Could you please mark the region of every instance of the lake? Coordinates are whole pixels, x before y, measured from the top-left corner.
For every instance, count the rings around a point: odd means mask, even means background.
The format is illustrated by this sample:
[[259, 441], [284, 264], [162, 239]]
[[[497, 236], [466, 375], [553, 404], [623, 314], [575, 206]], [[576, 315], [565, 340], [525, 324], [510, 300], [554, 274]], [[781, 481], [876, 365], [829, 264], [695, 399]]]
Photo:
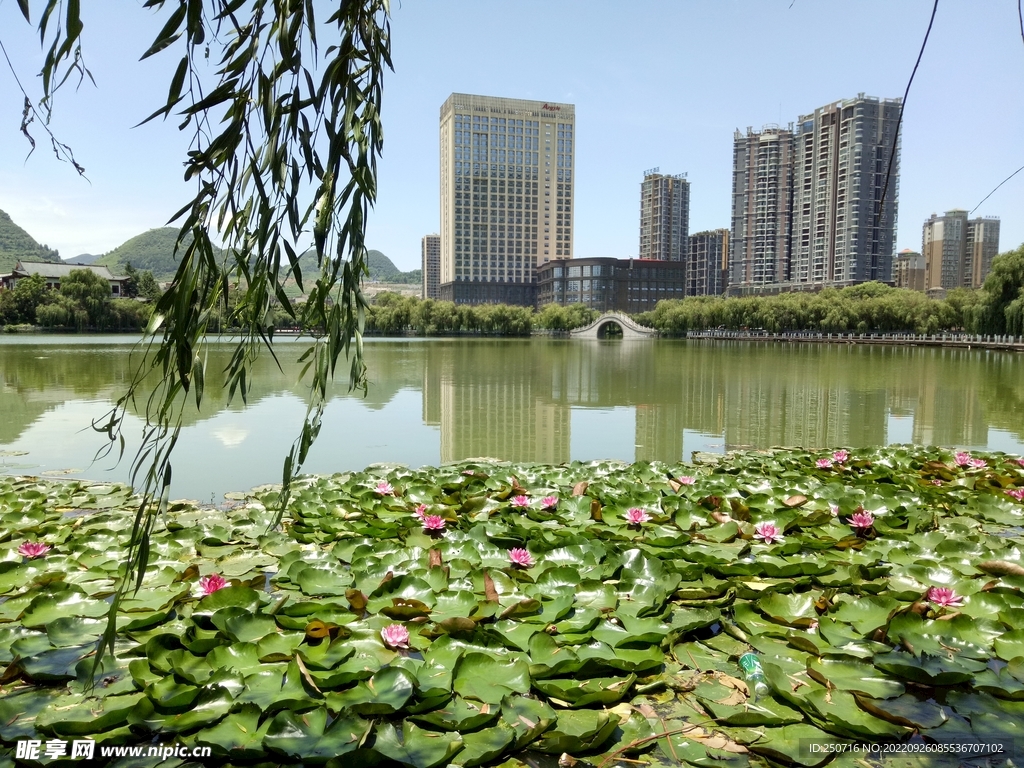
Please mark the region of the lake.
[[[338, 365], [343, 378], [331, 389], [323, 429], [304, 470], [320, 474], [360, 468], [375, 462], [433, 465], [473, 457], [545, 462], [613, 458], [628, 461], [689, 459], [693, 452], [786, 446], [824, 448], [909, 443], [1023, 453], [1024, 449], [1024, 356], [1013, 353], [964, 349], [670, 340], [598, 341], [541, 338], [507, 339], [368, 339], [365, 348], [370, 384], [368, 396], [347, 392], [347, 365]], [[142, 426], [143, 402], [126, 419], [127, 453], [121, 462], [91, 460], [105, 438], [89, 428], [110, 409], [128, 380], [131, 340], [124, 336], [31, 336], [0, 336], [0, 472], [126, 480]], [[228, 400], [216, 378], [230, 356], [231, 343], [210, 343], [204, 411], [186, 407], [185, 427], [174, 458], [172, 497], [208, 501], [267, 482], [280, 482], [282, 460], [300, 428], [306, 405], [297, 358], [307, 344], [285, 339], [277, 345], [281, 370], [267, 354], [257, 362], [248, 404]]]

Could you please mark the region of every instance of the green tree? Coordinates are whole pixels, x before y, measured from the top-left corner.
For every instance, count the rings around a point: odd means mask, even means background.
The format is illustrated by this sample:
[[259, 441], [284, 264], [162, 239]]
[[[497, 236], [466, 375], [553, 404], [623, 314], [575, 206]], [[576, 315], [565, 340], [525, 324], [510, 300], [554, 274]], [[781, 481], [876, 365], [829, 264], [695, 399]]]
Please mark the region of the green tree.
[[1000, 255], [993, 259], [991, 268], [983, 286], [984, 301], [976, 307], [977, 330], [982, 333], [998, 334], [1011, 333], [1017, 335], [1024, 333], [1024, 319], [1021, 314], [1024, 309], [1024, 244], [1015, 250]]
[[[144, 496], [126, 555], [126, 569], [140, 586], [148, 558], [149, 533], [167, 503], [173, 451], [182, 427], [183, 391], [202, 403], [205, 377], [204, 338], [231, 285], [239, 294], [233, 317], [240, 324], [240, 339], [226, 372], [230, 393], [246, 398], [250, 367], [272, 338], [268, 324], [274, 302], [295, 319], [297, 311], [283, 289], [289, 277], [308, 287], [303, 319], [325, 332], [306, 352], [311, 394], [301, 432], [284, 460], [281, 510], [289, 498], [292, 479], [303, 463], [320, 428], [329, 382], [342, 355], [350, 355], [350, 385], [366, 386], [361, 343], [365, 306], [358, 282], [366, 270], [365, 220], [376, 195], [376, 161], [383, 145], [380, 119], [384, 70], [391, 68], [388, 0], [338, 1], [325, 17], [314, 17], [315, 3], [272, 0], [146, 0], [146, 8], [164, 14], [165, 24], [142, 58], [158, 55], [179, 57], [164, 101], [147, 119], [175, 117], [191, 138], [184, 178], [196, 182], [196, 195], [177, 212], [177, 272], [170, 287], [157, 303], [148, 329], [156, 335], [146, 348], [145, 362], [113, 409], [97, 428], [108, 434], [111, 450], [121, 445], [128, 405], [135, 399], [149, 370], [155, 370], [156, 389], [149, 398], [142, 445], [133, 463], [132, 479]], [[28, 136], [30, 124], [46, 126], [56, 90], [74, 74], [85, 75], [81, 45], [83, 26], [78, 2], [18, 0], [26, 20], [32, 23], [32, 8], [40, 9], [35, 24], [46, 53], [42, 70], [40, 107], [27, 95], [22, 127]], [[113, 617], [129, 583], [127, 578], [119, 584], [96, 664], [115, 639]], [[302, 275], [299, 256], [311, 240], [319, 268], [312, 280]], [[227, 259], [216, 256], [214, 237], [224, 242]], [[69, 150], [64, 155], [82, 172]], [[57, 152], [67, 147], [53, 139]]]
[[111, 291], [108, 281], [89, 269], [76, 269], [62, 279], [59, 290], [60, 294], [64, 297], [80, 306], [86, 313], [88, 326], [99, 330], [104, 327], [110, 303]]
[[42, 305], [54, 299], [53, 292], [47, 286], [46, 279], [40, 275], [31, 275], [16, 282], [14, 288], [8, 291], [0, 291], [0, 324], [10, 324], [35, 323], [37, 310]]

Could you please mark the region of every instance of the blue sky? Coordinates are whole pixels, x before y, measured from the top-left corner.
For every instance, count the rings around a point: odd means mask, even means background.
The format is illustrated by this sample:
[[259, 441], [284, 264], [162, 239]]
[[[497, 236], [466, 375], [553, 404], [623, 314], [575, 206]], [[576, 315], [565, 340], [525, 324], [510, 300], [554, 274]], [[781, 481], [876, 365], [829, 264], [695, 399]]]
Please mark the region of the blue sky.
[[[576, 256], [626, 256], [638, 251], [639, 187], [645, 168], [688, 174], [691, 185], [691, 231], [729, 226], [733, 130], [792, 121], [824, 104], [863, 93], [880, 97], [902, 96], [927, 25], [932, 0], [720, 0], [622, 3], [569, 1], [406, 0], [394, 3], [392, 24], [395, 71], [385, 80], [385, 151], [380, 167], [380, 198], [369, 223], [368, 242], [405, 270], [419, 266], [419, 237], [438, 230], [438, 119], [440, 106], [452, 91], [575, 103], [577, 118]], [[137, 62], [164, 19], [132, 2], [85, 3], [84, 52], [98, 85], [61, 92], [51, 129], [74, 149], [91, 182], [81, 180], [43, 145], [26, 161], [27, 146], [18, 131], [22, 102], [10, 72], [0, 60], [0, 206], [40, 241], [59, 249], [63, 256], [105, 252], [146, 229], [161, 226], [192, 195], [180, 172], [189, 137], [178, 133], [175, 120], [131, 128], [160, 104], [176, 59], [171, 54]], [[930, 40], [908, 100], [903, 129], [898, 248], [920, 249], [922, 223], [932, 212], [973, 207], [1024, 160], [1024, 48], [1014, 0], [941, 0]], [[0, 36], [29, 92], [38, 93], [39, 46], [13, 0], [0, 0]], [[1024, 171], [996, 192], [975, 214], [1002, 217], [1001, 251], [1024, 243]]]

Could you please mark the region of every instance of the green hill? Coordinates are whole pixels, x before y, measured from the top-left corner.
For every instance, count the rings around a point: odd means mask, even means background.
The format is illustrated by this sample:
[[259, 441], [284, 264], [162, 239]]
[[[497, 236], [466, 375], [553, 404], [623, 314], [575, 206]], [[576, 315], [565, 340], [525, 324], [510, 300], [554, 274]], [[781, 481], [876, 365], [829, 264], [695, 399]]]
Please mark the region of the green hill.
[[61, 262], [58, 252], [38, 243], [24, 230], [12, 221], [9, 215], [5, 211], [0, 211], [0, 273], [10, 272], [18, 260]]
[[[177, 269], [177, 261], [173, 254], [174, 245], [178, 230], [170, 227], [150, 230], [133, 238], [95, 260], [95, 264], [107, 266], [120, 275], [129, 261], [135, 269], [151, 271], [159, 282], [172, 279]], [[369, 280], [381, 282], [410, 283], [419, 282], [419, 269], [409, 273], [401, 272], [385, 254], [371, 249], [368, 253]], [[314, 277], [317, 271], [315, 253], [311, 250], [303, 254], [300, 261], [304, 282]]]
[[126, 264], [130, 263], [136, 270], [149, 270], [159, 282], [172, 279], [177, 269], [177, 261], [174, 255], [174, 247], [178, 232], [177, 228], [165, 227], [151, 230], [134, 237], [97, 259], [94, 264], [108, 266], [115, 274], [123, 274]]

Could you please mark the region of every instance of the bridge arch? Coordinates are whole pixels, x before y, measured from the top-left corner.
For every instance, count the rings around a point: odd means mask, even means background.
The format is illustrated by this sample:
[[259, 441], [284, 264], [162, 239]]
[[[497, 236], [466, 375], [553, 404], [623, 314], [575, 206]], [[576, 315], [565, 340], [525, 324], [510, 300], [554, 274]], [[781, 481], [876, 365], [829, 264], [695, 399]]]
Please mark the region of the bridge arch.
[[608, 324], [614, 324], [622, 329], [622, 339], [638, 339], [653, 338], [657, 336], [657, 330], [640, 325], [627, 315], [620, 312], [605, 312], [589, 325], [570, 331], [570, 338], [601, 339], [601, 332]]

